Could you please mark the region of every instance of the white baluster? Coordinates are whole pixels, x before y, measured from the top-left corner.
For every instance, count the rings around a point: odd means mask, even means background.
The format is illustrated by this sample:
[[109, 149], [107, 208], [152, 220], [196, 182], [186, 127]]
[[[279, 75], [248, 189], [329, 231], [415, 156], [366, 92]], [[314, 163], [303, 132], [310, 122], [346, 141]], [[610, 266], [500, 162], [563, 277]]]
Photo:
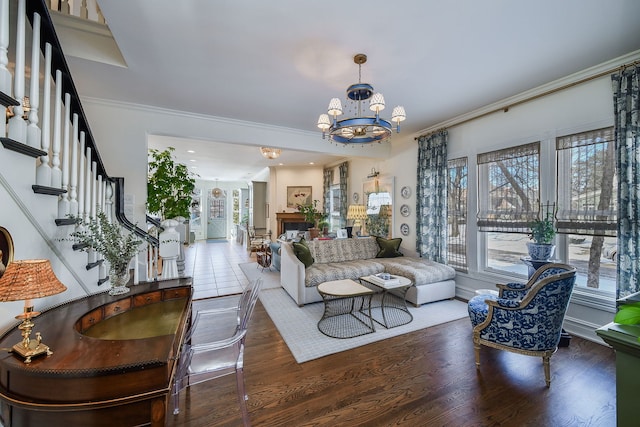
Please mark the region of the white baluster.
[[59, 0], [58, 9], [61, 13], [69, 15], [70, 14], [70, 10], [69, 1], [67, 0]]
[[50, 144], [50, 122], [51, 82], [50, 73], [51, 75], [51, 44], [45, 43], [45, 64], [43, 97], [42, 120], [41, 143], [41, 149], [48, 154], [40, 157], [41, 162], [36, 171], [36, 184], [44, 186], [52, 186], [51, 177], [51, 168], [48, 155]]
[[85, 200], [85, 185], [86, 181], [85, 176], [85, 164], [86, 164], [84, 156], [85, 150], [85, 132], [81, 131], [79, 135], [78, 169], [77, 178], [78, 188], [77, 193], [78, 215], [83, 221], [86, 221]]
[[92, 196], [92, 190], [93, 188], [91, 180], [93, 175], [93, 171], [91, 169], [92, 162], [91, 161], [91, 154], [92, 150], [90, 147], [86, 147], [85, 166], [85, 172], [84, 177], [85, 181], [84, 194], [84, 208], [85, 218], [89, 220], [91, 212]]
[[[62, 188], [62, 172], [60, 168], [60, 158], [61, 142], [60, 138], [61, 126], [62, 91], [62, 74], [60, 70], [56, 70], [55, 85], [55, 100], [53, 124], [53, 136], [51, 169], [51, 187], [56, 188]], [[67, 196], [64, 194], [63, 198]]]
[[92, 166], [91, 171], [92, 169], [91, 184], [92, 182], [91, 191], [91, 195], [90, 214], [91, 218], [96, 218], [96, 213], [98, 202], [98, 187], [97, 166], [97, 162], [92, 160]]
[[9, 34], [9, 0], [0, 0], [0, 91], [8, 95], [12, 94], [11, 93], [12, 75], [8, 68], [8, 48], [10, 39]]
[[105, 211], [104, 210], [104, 200], [103, 198], [104, 194], [103, 190], [104, 188], [104, 184], [102, 175], [98, 175], [97, 178], [97, 187], [96, 208], [96, 213]]
[[105, 204], [106, 208], [105, 212], [110, 222], [112, 220], [113, 202], [113, 184], [110, 180], [106, 183], [105, 196]]
[[[70, 210], [70, 192], [69, 188], [70, 166], [70, 124], [71, 126], [70, 116], [71, 102], [69, 93], [65, 93], [65, 106], [64, 129], [62, 144], [62, 170], [61, 189], [65, 191], [59, 201], [58, 208], [58, 218], [64, 218], [71, 213]], [[56, 78], [56, 86], [62, 86], [61, 72], [57, 69]]]
[[[77, 186], [78, 180], [78, 117], [77, 113], [73, 113], [73, 137], [70, 142], [71, 148], [71, 167], [69, 175], [70, 177], [70, 189], [69, 212], [71, 215], [78, 216]], [[70, 103], [65, 105], [69, 110], [71, 107]]]
[[[99, 194], [98, 199], [98, 212], [104, 212], [104, 198], [106, 191], [106, 182], [103, 181], [103, 176], [99, 174], [98, 179]], [[98, 276], [100, 280], [104, 279], [106, 277], [107, 273], [106, 267], [104, 261], [100, 265], [98, 271]], [[98, 254], [98, 260], [104, 260], [103, 254]]]
[[41, 131], [38, 126], [39, 94], [39, 77], [40, 55], [40, 23], [41, 21], [39, 13], [34, 13], [32, 28], [31, 66], [30, 87], [30, 93], [29, 97], [30, 103], [30, 110], [28, 116], [29, 122], [27, 128], [27, 144], [32, 147], [40, 149], [41, 143]]
[[13, 107], [14, 115], [9, 121], [8, 130], [8, 137], [18, 142], [26, 144], [27, 140], [27, 125], [22, 116], [24, 112], [23, 105], [25, 84], [24, 80], [25, 74], [25, 19], [26, 9], [25, 0], [18, 0], [18, 9], [16, 19], [16, 50], [14, 84], [14, 97], [20, 104]]
[[[85, 181], [86, 182], [85, 187], [85, 221], [95, 219], [95, 212], [93, 208], [92, 209], [93, 203], [94, 191], [93, 178], [95, 175], [95, 170], [92, 169], [92, 163], [95, 168], [95, 162], [91, 163], [91, 155], [92, 149], [89, 147], [86, 148], [86, 156], [85, 160], [86, 164]], [[90, 250], [87, 255], [88, 257], [88, 263], [91, 264], [96, 261], [96, 253], [94, 250]]]

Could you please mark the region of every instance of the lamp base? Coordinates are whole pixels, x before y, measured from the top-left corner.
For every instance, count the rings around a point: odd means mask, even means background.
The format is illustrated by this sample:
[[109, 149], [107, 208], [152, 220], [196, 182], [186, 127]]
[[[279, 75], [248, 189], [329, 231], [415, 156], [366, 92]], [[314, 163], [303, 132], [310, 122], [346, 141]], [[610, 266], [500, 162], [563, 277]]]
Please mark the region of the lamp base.
[[53, 353], [48, 346], [42, 343], [37, 340], [33, 341], [30, 341], [28, 347], [25, 347], [22, 342], [15, 344], [9, 352], [15, 353], [25, 359], [24, 362], [26, 364], [30, 363], [32, 358], [38, 356], [45, 354], [48, 356], [52, 355]]

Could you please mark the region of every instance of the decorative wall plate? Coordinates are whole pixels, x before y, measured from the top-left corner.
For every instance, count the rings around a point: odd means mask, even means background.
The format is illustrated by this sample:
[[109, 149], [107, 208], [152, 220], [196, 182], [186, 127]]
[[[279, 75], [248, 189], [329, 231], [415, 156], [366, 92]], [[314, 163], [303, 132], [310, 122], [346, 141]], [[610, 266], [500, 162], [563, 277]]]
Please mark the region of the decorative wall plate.
[[400, 208], [400, 214], [404, 217], [405, 217], [409, 216], [411, 211], [409, 206], [407, 204], [403, 204]]
[[401, 190], [401, 196], [406, 199], [410, 197], [411, 193], [411, 191], [410, 187], [406, 186], [403, 186]]
[[401, 234], [405, 236], [408, 236], [410, 231], [409, 225], [405, 223], [402, 223], [400, 227]]
[[354, 203], [357, 203], [359, 199], [359, 193], [355, 192], [354, 192], [352, 196], [352, 199]]

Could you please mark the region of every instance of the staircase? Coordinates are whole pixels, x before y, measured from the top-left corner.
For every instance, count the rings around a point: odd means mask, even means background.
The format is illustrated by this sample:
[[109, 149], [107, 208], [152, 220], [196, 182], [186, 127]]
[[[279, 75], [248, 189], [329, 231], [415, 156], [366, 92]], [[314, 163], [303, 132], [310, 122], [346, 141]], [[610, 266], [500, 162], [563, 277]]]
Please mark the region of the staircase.
[[[0, 0], [0, 103], [7, 108], [7, 130], [0, 135], [0, 224], [11, 237], [13, 247], [12, 259], [49, 258], [57, 276], [69, 289], [64, 293], [36, 301], [38, 311], [72, 299], [108, 290], [107, 266], [98, 253], [75, 250], [70, 242], [65, 240], [77, 225], [67, 217], [72, 214], [88, 220], [102, 210], [110, 218], [143, 238], [145, 247], [132, 265], [134, 282], [157, 280], [158, 239], [132, 223], [124, 214], [124, 179], [109, 176], [99, 154], [98, 144], [94, 140], [48, 10], [46, 0]], [[22, 311], [21, 303], [5, 303], [0, 304], [0, 327], [12, 327], [15, 323], [14, 316]]]

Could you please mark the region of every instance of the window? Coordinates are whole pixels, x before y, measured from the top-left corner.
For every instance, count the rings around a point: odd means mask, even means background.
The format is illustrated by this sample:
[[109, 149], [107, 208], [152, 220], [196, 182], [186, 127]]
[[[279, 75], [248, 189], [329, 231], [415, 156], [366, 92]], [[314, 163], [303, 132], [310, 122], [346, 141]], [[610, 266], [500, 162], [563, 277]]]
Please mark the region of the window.
[[540, 160], [540, 142], [535, 142], [501, 150], [478, 154], [477, 158], [478, 170], [478, 210], [477, 223], [479, 231], [485, 232], [486, 256], [486, 268], [523, 275], [527, 275], [527, 268], [520, 259], [527, 255], [526, 243], [528, 239], [529, 223], [538, 216], [540, 180], [539, 164]]
[[329, 217], [328, 221], [329, 223], [330, 231], [333, 232], [341, 228], [341, 219], [340, 215], [341, 201], [341, 192], [339, 184], [335, 184], [330, 186], [330, 198]]
[[468, 167], [467, 157], [448, 160], [448, 204], [447, 208], [448, 214], [448, 264], [457, 270], [467, 273], [466, 240], [467, 212]]
[[608, 291], [615, 292], [617, 248], [617, 192], [614, 129], [610, 127], [556, 138], [558, 183], [557, 196], [557, 228], [559, 233], [567, 234], [567, 262], [578, 269], [577, 285]]

